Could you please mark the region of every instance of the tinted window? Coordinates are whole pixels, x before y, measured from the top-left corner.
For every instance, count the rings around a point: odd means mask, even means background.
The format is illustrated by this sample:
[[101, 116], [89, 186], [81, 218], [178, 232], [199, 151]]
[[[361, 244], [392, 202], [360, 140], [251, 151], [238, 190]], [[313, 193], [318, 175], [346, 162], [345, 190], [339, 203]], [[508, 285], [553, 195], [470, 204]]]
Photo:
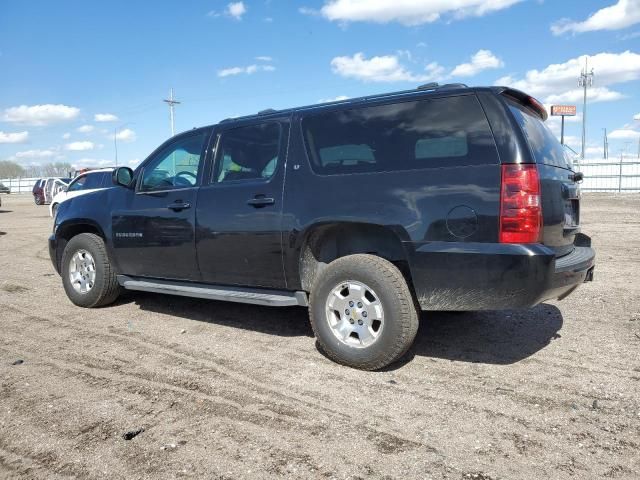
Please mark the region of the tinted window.
[[94, 173], [87, 174], [85, 184], [84, 182], [83, 190], [100, 188], [103, 186], [102, 183], [104, 176], [104, 174], [100, 172]]
[[310, 115], [303, 120], [303, 128], [308, 151], [314, 171], [324, 174], [403, 170], [433, 167], [490, 164], [498, 163], [497, 152], [487, 120], [476, 97], [467, 95], [337, 111]]
[[83, 175], [78, 177], [71, 183], [67, 189], [68, 192], [83, 190], [85, 188], [84, 186], [87, 180], [87, 175]]
[[141, 186], [141, 190], [163, 190], [190, 187], [196, 184], [200, 167], [202, 163], [201, 158], [203, 145], [207, 132], [182, 138], [169, 145], [158, 154], [145, 164]]
[[571, 158], [562, 145], [555, 136], [538, 116], [527, 112], [524, 108], [513, 102], [509, 101], [509, 107], [515, 118], [519, 124], [537, 162], [564, 168], [572, 169], [572, 165]]
[[237, 128], [222, 133], [219, 141], [216, 171], [214, 178], [216, 182], [224, 182], [244, 180], [267, 179], [273, 175], [277, 167], [279, 159], [280, 127], [278, 123], [271, 122], [262, 124]]

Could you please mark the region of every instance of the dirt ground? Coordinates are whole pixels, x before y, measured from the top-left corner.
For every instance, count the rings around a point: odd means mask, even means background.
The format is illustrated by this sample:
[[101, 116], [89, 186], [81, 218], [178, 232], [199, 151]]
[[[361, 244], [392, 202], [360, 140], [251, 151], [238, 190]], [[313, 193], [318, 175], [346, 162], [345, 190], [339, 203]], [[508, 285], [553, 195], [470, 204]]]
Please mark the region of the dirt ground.
[[[305, 308], [277, 309], [139, 293], [129, 294], [113, 306], [89, 311], [72, 306], [49, 261], [46, 241], [52, 226], [47, 207], [36, 207], [28, 196], [3, 195], [0, 218], [0, 478], [337, 478], [422, 478], [427, 479], [640, 478], [640, 195], [617, 196], [592, 194], [583, 200], [583, 231], [593, 237], [597, 255], [595, 282], [584, 285], [564, 301], [545, 303], [530, 311], [424, 314], [416, 342], [405, 360], [382, 372], [367, 373], [335, 365], [317, 351]], [[142, 428], [142, 432], [127, 442], [121, 435]]]

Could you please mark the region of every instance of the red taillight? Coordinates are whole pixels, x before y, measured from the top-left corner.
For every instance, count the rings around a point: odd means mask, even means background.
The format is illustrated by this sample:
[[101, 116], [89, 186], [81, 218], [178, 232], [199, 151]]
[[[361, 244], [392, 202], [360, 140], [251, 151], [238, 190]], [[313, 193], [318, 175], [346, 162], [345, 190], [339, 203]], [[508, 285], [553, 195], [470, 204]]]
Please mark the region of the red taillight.
[[542, 225], [542, 214], [540, 188], [538, 172], [536, 164], [502, 164], [500, 223], [499, 242], [504, 243], [535, 243], [541, 241]]

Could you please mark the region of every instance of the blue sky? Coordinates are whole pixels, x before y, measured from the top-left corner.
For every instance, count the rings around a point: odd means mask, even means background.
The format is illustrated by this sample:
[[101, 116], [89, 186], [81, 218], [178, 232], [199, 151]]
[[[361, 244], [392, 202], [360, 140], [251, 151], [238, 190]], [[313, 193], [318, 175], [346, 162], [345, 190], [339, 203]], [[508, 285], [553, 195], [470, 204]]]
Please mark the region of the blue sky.
[[[2, 0], [0, 12], [0, 160], [14, 160], [24, 165], [64, 160], [78, 167], [114, 164], [114, 128], [119, 132], [118, 150], [121, 164], [139, 162], [170, 135], [168, 107], [162, 102], [171, 87], [182, 104], [176, 107], [176, 131], [180, 131], [268, 108], [283, 108], [346, 96], [350, 97], [409, 88], [431, 81], [446, 82], [460, 81], [472, 85], [508, 84], [524, 89], [545, 102], [577, 104], [582, 109], [576, 84], [582, 55], [590, 55], [595, 74], [588, 114], [588, 157], [601, 157], [602, 127], [610, 132], [610, 155], [619, 155], [621, 149], [637, 152], [640, 129], [640, 0], [446, 0], [377, 0], [312, 0], [301, 2], [250, 0], [236, 2], [207, 0], [142, 2], [112, 0], [108, 2]], [[579, 151], [580, 122], [567, 122], [568, 143]], [[552, 120], [550, 126], [559, 133], [559, 122]]]

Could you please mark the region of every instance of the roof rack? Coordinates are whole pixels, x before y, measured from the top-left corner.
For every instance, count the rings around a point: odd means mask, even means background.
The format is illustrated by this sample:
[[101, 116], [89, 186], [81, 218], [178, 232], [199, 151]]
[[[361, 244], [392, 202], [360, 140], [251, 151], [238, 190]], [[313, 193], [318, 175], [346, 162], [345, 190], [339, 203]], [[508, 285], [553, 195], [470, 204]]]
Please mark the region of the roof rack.
[[435, 89], [439, 87], [439, 84], [436, 82], [429, 82], [431, 83], [424, 84], [417, 87], [417, 90], [428, 90]]
[[275, 113], [278, 111], [272, 108], [268, 108], [263, 110], [262, 110], [258, 112], [258, 115], [265, 115]]

